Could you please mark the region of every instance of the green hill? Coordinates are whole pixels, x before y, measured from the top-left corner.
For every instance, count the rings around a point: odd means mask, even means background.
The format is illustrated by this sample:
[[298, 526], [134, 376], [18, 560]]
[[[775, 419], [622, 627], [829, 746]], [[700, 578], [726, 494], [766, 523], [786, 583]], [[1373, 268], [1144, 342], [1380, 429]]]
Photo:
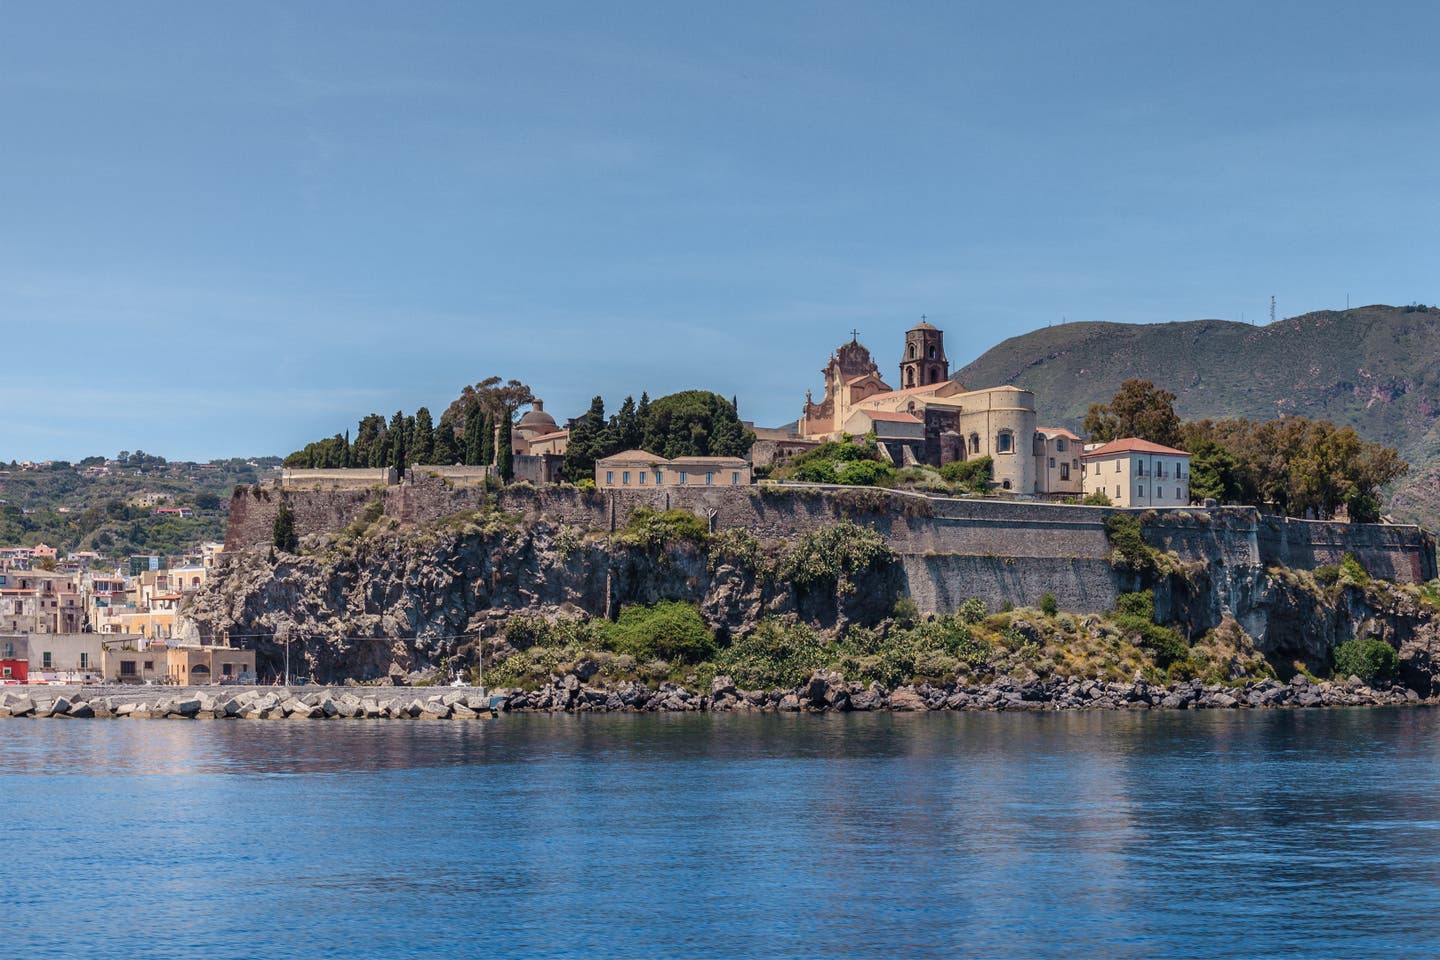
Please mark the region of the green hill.
[[1042, 423], [1079, 429], [1089, 404], [1108, 400], [1122, 380], [1146, 378], [1177, 394], [1177, 410], [1184, 419], [1237, 416], [1264, 420], [1291, 413], [1353, 426], [1364, 438], [1394, 446], [1411, 465], [1411, 473], [1388, 490], [1387, 507], [1397, 519], [1417, 520], [1431, 527], [1440, 526], [1440, 308], [1375, 305], [1343, 311], [1320, 311], [1261, 326], [1214, 320], [1146, 325], [1080, 322], [1042, 329], [1003, 342], [956, 373], [957, 379], [970, 388], [1011, 382], [1035, 392]]

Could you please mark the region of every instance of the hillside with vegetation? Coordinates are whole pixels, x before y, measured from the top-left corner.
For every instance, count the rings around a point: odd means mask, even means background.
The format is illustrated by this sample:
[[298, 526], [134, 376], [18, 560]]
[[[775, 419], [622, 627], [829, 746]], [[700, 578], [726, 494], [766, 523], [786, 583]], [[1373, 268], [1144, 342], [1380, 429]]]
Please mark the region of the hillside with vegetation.
[[1175, 411], [1186, 420], [1241, 417], [1262, 422], [1294, 414], [1353, 427], [1363, 439], [1395, 447], [1412, 469], [1386, 490], [1385, 509], [1396, 518], [1440, 527], [1440, 335], [1440, 307], [1374, 305], [1343, 311], [1320, 311], [1261, 326], [1214, 320], [1158, 324], [1075, 323], [1041, 329], [1003, 342], [956, 373], [966, 386], [1012, 383], [1034, 391], [1042, 422], [1081, 430], [1090, 405], [1107, 401], [1124, 380], [1142, 378], [1176, 394]]
[[[199, 463], [175, 461], [137, 451], [123, 453], [111, 460], [96, 455], [76, 463], [61, 461], [39, 464], [0, 466], [0, 545], [33, 546], [42, 542], [66, 551], [93, 550], [108, 557], [148, 554], [174, 555], [188, 551], [206, 541], [223, 541], [230, 494], [238, 484], [254, 484], [272, 475], [280, 460], [274, 457], [240, 458]], [[188, 508], [189, 516], [156, 512], [168, 508]]]

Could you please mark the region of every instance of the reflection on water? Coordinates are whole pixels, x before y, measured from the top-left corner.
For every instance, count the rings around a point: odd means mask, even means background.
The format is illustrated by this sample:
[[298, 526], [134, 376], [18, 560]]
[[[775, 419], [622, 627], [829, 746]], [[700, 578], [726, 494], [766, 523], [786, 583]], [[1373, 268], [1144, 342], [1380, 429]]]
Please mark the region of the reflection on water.
[[1437, 713], [1406, 709], [1357, 711], [875, 716], [511, 716], [488, 722], [333, 722], [6, 721], [0, 776], [14, 840], [2, 874], [19, 924], [11, 954], [63, 953], [81, 946], [166, 957], [183, 948], [216, 957], [609, 956], [1316, 956], [1433, 955], [1440, 951], [1440, 923], [1429, 916], [1440, 865]]

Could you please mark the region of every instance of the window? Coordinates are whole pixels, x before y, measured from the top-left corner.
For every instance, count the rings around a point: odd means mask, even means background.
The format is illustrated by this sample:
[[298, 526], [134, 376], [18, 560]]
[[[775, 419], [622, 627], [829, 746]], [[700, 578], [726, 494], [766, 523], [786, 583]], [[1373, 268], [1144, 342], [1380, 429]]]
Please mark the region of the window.
[[613, 485], [614, 481], [614, 475], [613, 471], [606, 471], [606, 485]]
[[229, 663], [222, 663], [222, 676], [229, 677], [233, 675], [233, 664]]
[[969, 437], [969, 448], [971, 454], [978, 454], [980, 451], [980, 439], [977, 433], [972, 433]]
[[48, 669], [52, 667], [52, 655], [51, 651], [44, 651], [42, 654], [42, 668]]
[[1002, 431], [997, 435], [996, 442], [996, 448], [998, 453], [1011, 453], [1013, 449], [1013, 435], [1007, 431]]
[[1136, 476], [1145, 476], [1145, 466], [1143, 461], [1137, 461], [1135, 462], [1136, 472]]
[[739, 481], [739, 472], [732, 472], [732, 485], [738, 485]]
[[931, 345], [928, 350], [928, 355], [930, 359], [934, 359], [936, 356], [936, 349], [934, 345]]
[[154, 669], [154, 661], [144, 661], [143, 668], [146, 672], [152, 672]]
[[630, 471], [622, 471], [622, 485], [628, 485], [630, 482]]
[[1064, 438], [1057, 438], [1056, 443], [1056, 451], [1062, 453], [1066, 451], [1066, 442]]
[[1056, 458], [1050, 457], [1048, 460], [1048, 467], [1053, 470], [1056, 466]]
[[644, 486], [647, 482], [648, 472], [643, 470], [639, 472], [639, 483]]
[[713, 473], [708, 470], [705, 474], [705, 483], [708, 485], [712, 484], [713, 477]]
[[1002, 488], [1009, 491], [1012, 487], [1011, 481], [1008, 479], [1002, 480]]
[[1114, 495], [1117, 500], [1120, 496], [1120, 488], [1118, 485], [1114, 488], [1116, 493]]
[[1136, 491], [1137, 497], [1144, 499], [1145, 494], [1143, 485], [1137, 485]]
[[1118, 473], [1122, 471], [1122, 466], [1121, 461], [1117, 460], [1115, 462], [1115, 472]]
[[136, 674], [136, 661], [132, 660], [121, 660], [119, 672], [121, 677], [134, 677]]
[[3, 671], [0, 671], [0, 676], [7, 679], [12, 677], [12, 668], [8, 666], [3, 667]]
[[4, 659], [12, 659], [14, 656], [14, 647], [13, 643], [8, 642], [4, 644]]
[[663, 482], [663, 471], [656, 469], [654, 475], [654, 481], [656, 485], [661, 485]]
[[88, 652], [82, 651], [79, 655], [79, 665], [81, 669], [87, 669], [89, 666]]
[[1060, 478], [1063, 482], [1069, 480], [1071, 475], [1069, 463], [1062, 463], [1060, 466], [1061, 473]]
[[688, 476], [687, 471], [679, 471], [679, 484], [684, 486], [687, 482], [687, 478]]

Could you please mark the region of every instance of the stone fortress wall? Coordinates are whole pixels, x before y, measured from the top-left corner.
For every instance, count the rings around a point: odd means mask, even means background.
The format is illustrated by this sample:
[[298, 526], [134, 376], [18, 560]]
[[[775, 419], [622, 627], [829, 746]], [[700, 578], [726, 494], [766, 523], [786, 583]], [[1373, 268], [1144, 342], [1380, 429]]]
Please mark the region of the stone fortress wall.
[[[423, 524], [486, 504], [529, 520], [609, 530], [624, 526], [637, 508], [684, 509], [707, 520], [715, 531], [742, 527], [763, 540], [792, 537], [844, 519], [878, 530], [902, 558], [911, 594], [922, 612], [950, 612], [968, 597], [979, 596], [994, 608], [1006, 601], [1033, 606], [1044, 592], [1055, 593], [1062, 609], [1109, 610], [1126, 581], [1109, 565], [1104, 520], [1114, 509], [1037, 502], [951, 499], [870, 488], [841, 489], [800, 485], [588, 491], [567, 486], [518, 484], [497, 491], [421, 476], [400, 484], [359, 489], [238, 488], [232, 498], [225, 549], [232, 551], [271, 543], [275, 515], [282, 501], [290, 504], [298, 535], [339, 532], [369, 510], [408, 524]], [[1302, 569], [1337, 563], [1351, 552], [1371, 574], [1402, 583], [1420, 583], [1437, 577], [1434, 539], [1418, 527], [1317, 522], [1265, 516], [1250, 507], [1127, 512], [1145, 517], [1144, 535], [1151, 546], [1174, 551], [1181, 559], [1240, 569], [1280, 566]]]

